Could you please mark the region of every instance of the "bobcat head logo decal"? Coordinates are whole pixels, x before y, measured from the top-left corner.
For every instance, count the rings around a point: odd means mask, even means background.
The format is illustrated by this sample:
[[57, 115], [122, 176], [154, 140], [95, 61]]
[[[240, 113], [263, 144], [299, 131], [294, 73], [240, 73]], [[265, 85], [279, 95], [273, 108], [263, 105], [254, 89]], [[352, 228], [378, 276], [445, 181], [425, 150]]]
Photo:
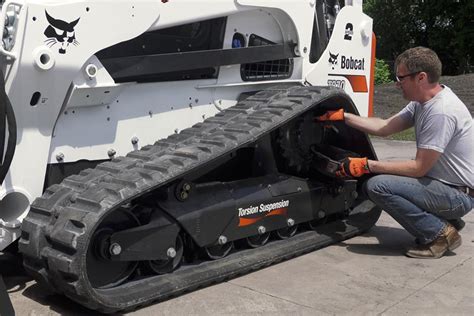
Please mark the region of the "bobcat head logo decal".
[[67, 49], [70, 44], [77, 46], [80, 43], [76, 40], [74, 27], [76, 26], [80, 19], [79, 17], [76, 21], [68, 22], [62, 20], [56, 19], [50, 16], [47, 11], [45, 11], [46, 17], [50, 25], [45, 29], [44, 34], [47, 38], [45, 42], [50, 48], [57, 44], [60, 44], [59, 50], [58, 50], [60, 54], [65, 54]]
[[331, 66], [334, 71], [334, 66], [337, 65], [337, 59], [339, 55], [340, 54], [332, 54], [330, 51], [329, 53], [330, 57], [328, 61], [328, 62]]
[[345, 27], [345, 31], [344, 40], [352, 40], [352, 37], [354, 33], [353, 30], [353, 25], [351, 23], [347, 23]]

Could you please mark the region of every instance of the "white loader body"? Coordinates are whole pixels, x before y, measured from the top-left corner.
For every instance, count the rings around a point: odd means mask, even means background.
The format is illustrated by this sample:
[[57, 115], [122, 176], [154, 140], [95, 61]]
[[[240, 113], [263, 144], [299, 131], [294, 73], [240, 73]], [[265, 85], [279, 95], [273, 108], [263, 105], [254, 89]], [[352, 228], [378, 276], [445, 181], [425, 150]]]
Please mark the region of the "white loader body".
[[[5, 89], [15, 114], [17, 135], [15, 153], [7, 174], [0, 188], [0, 251], [19, 238], [21, 223], [34, 199], [40, 196], [48, 183], [48, 168], [59, 168], [84, 161], [101, 161], [120, 156], [198, 123], [235, 104], [242, 93], [256, 91], [278, 83], [300, 83], [310, 85], [333, 85], [344, 89], [350, 95], [362, 116], [371, 115], [370, 100], [373, 79], [374, 41], [372, 34], [372, 20], [362, 12], [362, 4], [358, 1], [343, 7], [337, 15], [330, 39], [315, 61], [310, 58], [312, 42], [316, 40], [314, 31], [316, 0], [204, 0], [146, 0], [132, 1], [120, 0], [68, 1], [16, 0], [3, 2], [1, 23], [4, 36], [0, 51], [5, 79]], [[229, 50], [247, 47], [252, 34], [276, 44], [293, 43], [294, 55], [288, 75], [277, 78], [243, 78], [241, 64], [217, 64], [215, 73], [205, 78], [176, 78], [153, 80], [115, 80], [97, 54], [119, 43], [126, 42], [145, 34], [186, 24], [199, 28], [198, 22], [225, 18], [222, 29], [220, 50]], [[179, 58], [181, 51], [175, 51], [173, 55]]]

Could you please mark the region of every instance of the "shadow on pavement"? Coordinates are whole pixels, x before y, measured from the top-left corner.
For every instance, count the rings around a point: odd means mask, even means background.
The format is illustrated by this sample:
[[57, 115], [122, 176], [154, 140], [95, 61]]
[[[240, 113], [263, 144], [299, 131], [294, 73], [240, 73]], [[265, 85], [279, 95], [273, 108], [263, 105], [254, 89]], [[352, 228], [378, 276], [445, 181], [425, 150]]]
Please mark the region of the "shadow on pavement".
[[414, 244], [414, 240], [412, 236], [402, 228], [397, 228], [385, 226], [374, 226], [371, 230], [364, 234], [359, 236], [359, 238], [368, 237], [374, 237], [378, 240], [378, 244], [361, 243], [357, 244], [349, 242], [341, 242], [340, 245], [345, 247], [348, 251], [359, 254], [381, 256], [403, 256], [406, 249]]
[[18, 254], [0, 253], [0, 271], [4, 279], [5, 285], [8, 293], [13, 293], [21, 291], [26, 288], [26, 283], [32, 280], [26, 273], [23, 267], [21, 256]]
[[[56, 312], [62, 315], [92, 316], [99, 315], [106, 315], [101, 313], [88, 309], [71, 300], [65, 296], [59, 294], [55, 294], [46, 289], [40, 285], [35, 283], [30, 286], [23, 292], [23, 296], [35, 301], [40, 304], [44, 306], [49, 306], [51, 310]], [[113, 314], [116, 315], [121, 315], [119, 314]]]
[[103, 315], [103, 314], [87, 309], [62, 295], [53, 293], [35, 282], [33, 280], [26, 272], [23, 267], [21, 256], [18, 254], [0, 253], [0, 271], [3, 277], [6, 288], [9, 295], [19, 292], [24, 296], [44, 306], [49, 306], [50, 309], [62, 315]]

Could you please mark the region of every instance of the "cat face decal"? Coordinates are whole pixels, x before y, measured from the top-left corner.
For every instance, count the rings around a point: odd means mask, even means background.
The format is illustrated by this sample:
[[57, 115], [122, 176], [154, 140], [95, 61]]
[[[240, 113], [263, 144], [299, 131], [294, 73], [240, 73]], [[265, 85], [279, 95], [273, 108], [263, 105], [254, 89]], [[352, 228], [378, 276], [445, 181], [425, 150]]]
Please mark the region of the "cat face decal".
[[79, 42], [76, 40], [74, 27], [76, 26], [80, 19], [79, 17], [76, 21], [68, 22], [62, 20], [56, 19], [50, 16], [47, 11], [45, 11], [46, 17], [50, 25], [45, 29], [44, 34], [47, 38], [45, 41], [46, 45], [51, 48], [57, 44], [60, 44], [59, 50], [58, 50], [60, 54], [65, 54], [68, 47], [71, 44], [78, 46]]

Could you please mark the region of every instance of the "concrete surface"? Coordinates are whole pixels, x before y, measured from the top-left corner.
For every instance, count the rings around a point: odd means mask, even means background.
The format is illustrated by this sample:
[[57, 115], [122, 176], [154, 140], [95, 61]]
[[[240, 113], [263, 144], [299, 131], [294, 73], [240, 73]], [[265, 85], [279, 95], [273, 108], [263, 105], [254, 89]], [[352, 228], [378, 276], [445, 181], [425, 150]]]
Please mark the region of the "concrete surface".
[[[462, 232], [463, 244], [454, 254], [435, 260], [410, 259], [403, 255], [404, 249], [412, 244], [412, 237], [384, 213], [374, 228], [366, 234], [244, 276], [136, 311], [128, 315], [335, 315], [429, 315], [472, 315], [474, 308], [474, 211], [465, 217], [467, 224]], [[23, 273], [15, 259], [0, 254], [0, 271], [4, 276], [17, 315], [94, 315], [94, 313], [59, 295], [53, 295], [39, 286]], [[400, 142], [375, 139], [374, 144], [380, 159], [413, 158], [415, 151], [413, 142]]]

